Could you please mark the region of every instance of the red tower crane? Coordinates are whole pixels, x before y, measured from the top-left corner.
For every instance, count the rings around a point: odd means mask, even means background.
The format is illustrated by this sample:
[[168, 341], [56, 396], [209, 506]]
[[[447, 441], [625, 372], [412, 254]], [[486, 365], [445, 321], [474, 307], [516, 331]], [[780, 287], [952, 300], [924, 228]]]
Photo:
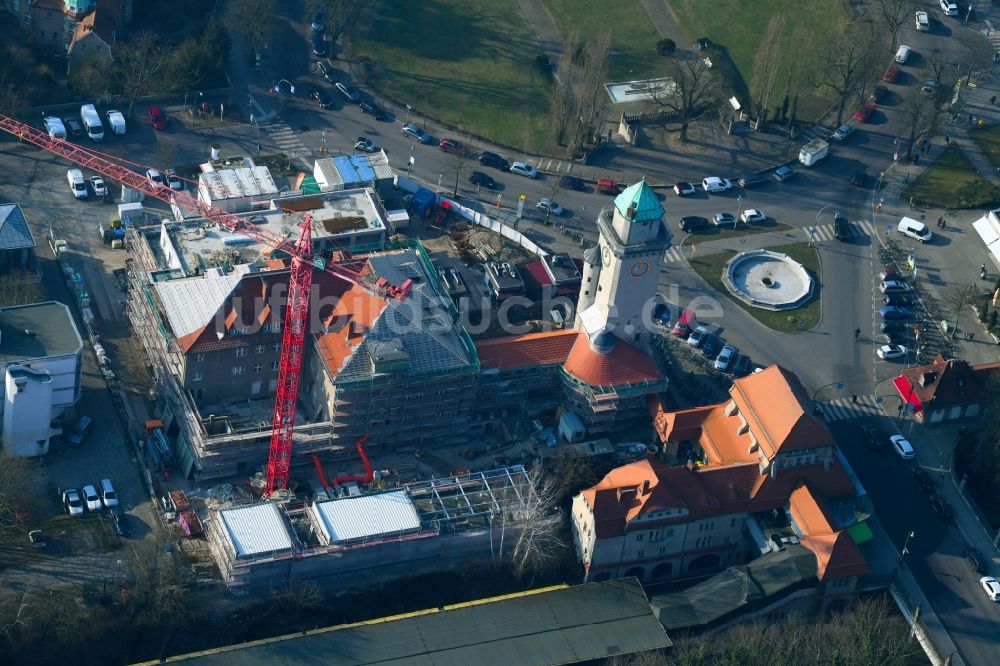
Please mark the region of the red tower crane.
[[285, 317], [276, 398], [273, 411], [265, 494], [268, 498], [275, 490], [287, 488], [289, 477], [296, 406], [304, 354], [309, 311], [309, 294], [314, 267], [385, 296], [402, 300], [409, 290], [392, 285], [381, 279], [371, 286], [362, 275], [348, 267], [313, 256], [311, 238], [312, 220], [308, 215], [300, 225], [302, 232], [297, 242], [293, 243], [290, 238], [260, 228], [235, 214], [207, 205], [189, 194], [152, 183], [146, 177], [116, 162], [115, 158], [89, 150], [65, 140], [56, 139], [31, 126], [0, 114], [0, 129], [76, 164], [94, 171], [169, 204], [176, 202], [197, 210], [208, 220], [286, 254], [292, 259]]

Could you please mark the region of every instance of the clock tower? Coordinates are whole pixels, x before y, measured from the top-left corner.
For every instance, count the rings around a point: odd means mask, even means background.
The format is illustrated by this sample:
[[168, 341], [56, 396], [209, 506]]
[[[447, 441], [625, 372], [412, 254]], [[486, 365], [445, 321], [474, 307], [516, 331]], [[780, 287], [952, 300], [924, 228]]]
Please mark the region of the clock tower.
[[613, 208], [602, 210], [597, 220], [600, 239], [597, 247], [586, 252], [575, 326], [592, 338], [603, 331], [632, 344], [644, 345], [648, 341], [656, 292], [664, 255], [671, 245], [671, 235], [663, 220], [664, 210], [653, 191], [644, 180], [629, 187], [615, 198]]

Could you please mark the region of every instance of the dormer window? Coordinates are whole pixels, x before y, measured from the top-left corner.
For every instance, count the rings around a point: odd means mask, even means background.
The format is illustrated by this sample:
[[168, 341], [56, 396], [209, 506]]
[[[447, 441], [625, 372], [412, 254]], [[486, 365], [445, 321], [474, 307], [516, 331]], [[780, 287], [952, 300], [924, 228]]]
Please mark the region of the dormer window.
[[746, 434], [748, 432], [749, 428], [747, 420], [741, 415], [739, 416], [740, 424], [737, 432], [740, 435]]
[[725, 411], [726, 416], [732, 416], [738, 412], [737, 406], [734, 400], [726, 405]]

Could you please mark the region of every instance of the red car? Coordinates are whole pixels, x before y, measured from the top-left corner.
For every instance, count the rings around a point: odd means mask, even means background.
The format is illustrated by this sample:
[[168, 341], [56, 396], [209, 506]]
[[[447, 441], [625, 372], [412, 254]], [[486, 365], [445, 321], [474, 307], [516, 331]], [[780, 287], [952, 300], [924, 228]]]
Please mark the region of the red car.
[[463, 155], [467, 152], [466, 147], [456, 140], [447, 138], [440, 141], [439, 147], [442, 152]]
[[677, 196], [685, 196], [694, 194], [696, 192], [696, 188], [692, 184], [685, 182], [679, 182], [673, 188]]
[[852, 116], [858, 120], [864, 122], [868, 122], [874, 112], [877, 108], [877, 105], [873, 103], [867, 103]]
[[896, 82], [900, 71], [898, 67], [894, 65], [888, 67], [883, 75], [883, 80], [887, 82], [894, 83]]
[[151, 123], [155, 130], [162, 130], [166, 129], [168, 122], [167, 118], [160, 108], [156, 106], [148, 107], [147, 115]]
[[877, 103], [881, 102], [887, 91], [885, 87], [877, 84], [873, 90], [869, 98], [871, 102]]

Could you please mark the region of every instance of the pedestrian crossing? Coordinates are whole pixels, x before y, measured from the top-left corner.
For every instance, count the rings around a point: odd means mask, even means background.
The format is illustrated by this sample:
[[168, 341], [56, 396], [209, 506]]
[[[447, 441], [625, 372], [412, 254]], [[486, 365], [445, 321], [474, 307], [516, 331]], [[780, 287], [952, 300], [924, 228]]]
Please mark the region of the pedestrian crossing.
[[[815, 242], [822, 242], [835, 239], [835, 225], [831, 223], [821, 225], [805, 227], [801, 229], [807, 238]], [[873, 222], [865, 220], [849, 222], [848, 238], [854, 238], [867, 236], [872, 237], [876, 236], [876, 228]]]
[[291, 159], [308, 156], [312, 153], [300, 139], [298, 134], [286, 123], [279, 121], [272, 121], [267, 123], [262, 124], [261, 128], [273, 139], [280, 149], [283, 152]]
[[664, 264], [676, 263], [685, 261], [685, 259], [682, 248], [679, 246], [674, 246], [665, 252], [664, 259]]
[[540, 158], [535, 161], [534, 167], [540, 171], [557, 174], [570, 174], [575, 163], [570, 161], [565, 161], [547, 158]]
[[882, 405], [876, 402], [876, 397], [871, 395], [857, 396], [856, 403], [851, 397], [818, 403], [821, 410], [821, 416], [827, 423], [866, 416], [885, 416]]
[[828, 140], [832, 134], [830, 130], [820, 125], [814, 125], [802, 131], [800, 138], [806, 142], [816, 139]]

